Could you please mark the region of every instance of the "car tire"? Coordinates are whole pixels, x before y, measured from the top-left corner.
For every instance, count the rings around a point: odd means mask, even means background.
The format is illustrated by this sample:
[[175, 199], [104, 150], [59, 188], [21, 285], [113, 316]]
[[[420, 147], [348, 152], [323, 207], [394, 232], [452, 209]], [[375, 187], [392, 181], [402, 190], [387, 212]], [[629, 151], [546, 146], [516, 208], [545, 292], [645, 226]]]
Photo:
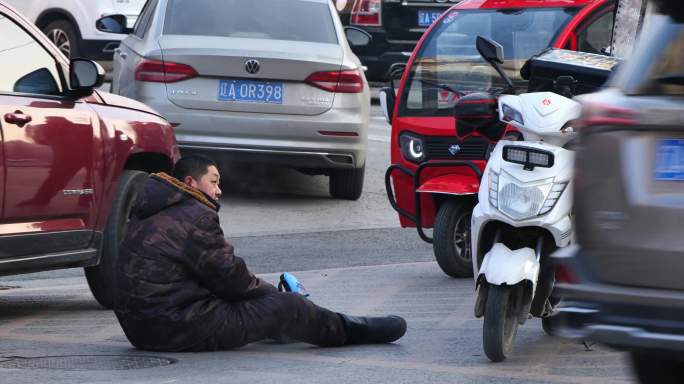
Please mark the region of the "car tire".
[[353, 200], [358, 200], [362, 194], [364, 181], [365, 169], [365, 165], [364, 167], [351, 169], [337, 169], [331, 170], [329, 184], [329, 191], [331, 196], [336, 199]]
[[[466, 201], [454, 200], [447, 200], [440, 207], [435, 218], [433, 234], [433, 251], [437, 262], [442, 271], [449, 276], [455, 278], [465, 278], [473, 276], [473, 270], [470, 241], [470, 220], [472, 212], [472, 204]], [[460, 236], [460, 243], [456, 236]], [[457, 245], [462, 243], [462, 246]]]
[[654, 354], [650, 354], [645, 352], [633, 352], [630, 354], [634, 371], [640, 383], [649, 384], [655, 383], [662, 384], [671, 384], [680, 383], [684, 373], [684, 361], [677, 360]]
[[49, 23], [43, 30], [46, 35], [68, 59], [79, 57], [80, 53], [80, 39], [76, 29], [71, 22], [64, 20], [57, 20]]
[[145, 172], [126, 170], [121, 177], [107, 222], [104, 233], [99, 265], [85, 268], [85, 273], [90, 290], [97, 301], [105, 308], [112, 309], [114, 305], [116, 265], [119, 253], [120, 244], [125, 234], [133, 205], [148, 176]]

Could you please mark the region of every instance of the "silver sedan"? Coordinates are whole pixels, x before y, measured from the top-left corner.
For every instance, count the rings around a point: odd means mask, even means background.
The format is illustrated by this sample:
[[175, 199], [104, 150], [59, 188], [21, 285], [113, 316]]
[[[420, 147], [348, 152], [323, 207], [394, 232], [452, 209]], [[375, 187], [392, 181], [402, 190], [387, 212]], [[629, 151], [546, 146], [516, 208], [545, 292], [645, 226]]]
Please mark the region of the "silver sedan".
[[333, 197], [356, 200], [362, 193], [366, 157], [370, 94], [360, 61], [351, 51], [349, 44], [366, 45], [371, 37], [359, 29], [344, 29], [330, 0], [148, 0], [133, 30], [125, 29], [125, 19], [118, 14], [98, 20], [98, 29], [111, 32], [130, 32], [114, 55], [112, 92], [142, 101], [157, 110], [174, 125], [178, 143], [184, 153], [205, 152], [222, 164], [230, 162], [265, 162], [291, 166], [309, 174], [325, 174], [330, 176], [330, 192]]

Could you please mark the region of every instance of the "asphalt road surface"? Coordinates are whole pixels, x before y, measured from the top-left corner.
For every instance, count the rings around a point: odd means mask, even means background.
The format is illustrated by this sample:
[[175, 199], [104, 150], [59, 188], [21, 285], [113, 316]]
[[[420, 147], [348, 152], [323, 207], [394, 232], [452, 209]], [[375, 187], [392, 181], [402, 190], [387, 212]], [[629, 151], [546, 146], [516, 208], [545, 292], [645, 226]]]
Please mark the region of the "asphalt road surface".
[[481, 348], [482, 320], [473, 317], [474, 287], [473, 280], [446, 278], [433, 260], [431, 246], [419, 240], [415, 230], [399, 228], [397, 218], [387, 202], [382, 177], [389, 162], [389, 129], [376, 105], [372, 110], [365, 192], [357, 202], [338, 201], [328, 197], [326, 176], [312, 177], [276, 167], [228, 170], [232, 188], [225, 191], [220, 214], [225, 234], [235, 244], [237, 254], [245, 258], [252, 271], [274, 283], [281, 271], [294, 271], [319, 304], [338, 311], [359, 315], [399, 314], [408, 320], [408, 334], [396, 344], [323, 349], [301, 344], [257, 343], [236, 351], [205, 353], [150, 353], [132, 349], [111, 311], [101, 309], [91, 296], [81, 270], [64, 270], [0, 278], [0, 383], [315, 383], [631, 383], [631, 372], [623, 354], [598, 346], [589, 346], [550, 337], [543, 332], [539, 320], [533, 318], [520, 328], [513, 357], [500, 364], [489, 363]]

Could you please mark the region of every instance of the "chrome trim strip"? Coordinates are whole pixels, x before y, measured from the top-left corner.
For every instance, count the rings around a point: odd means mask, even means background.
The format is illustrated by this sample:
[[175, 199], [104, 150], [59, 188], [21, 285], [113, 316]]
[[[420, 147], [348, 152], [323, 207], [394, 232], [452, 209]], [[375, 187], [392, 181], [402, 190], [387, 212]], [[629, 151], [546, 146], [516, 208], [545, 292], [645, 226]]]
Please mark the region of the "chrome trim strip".
[[558, 311], [562, 313], [583, 314], [592, 314], [599, 313], [599, 310], [595, 309], [576, 307], [560, 307], [562, 308], [558, 308]]
[[247, 148], [235, 147], [220, 147], [206, 146], [184, 145], [179, 145], [180, 148], [204, 150], [233, 151], [239, 152], [266, 153], [273, 154], [296, 155], [321, 156], [346, 156], [351, 158], [354, 163], [354, 155], [345, 153], [316, 152], [297, 151], [277, 150]]

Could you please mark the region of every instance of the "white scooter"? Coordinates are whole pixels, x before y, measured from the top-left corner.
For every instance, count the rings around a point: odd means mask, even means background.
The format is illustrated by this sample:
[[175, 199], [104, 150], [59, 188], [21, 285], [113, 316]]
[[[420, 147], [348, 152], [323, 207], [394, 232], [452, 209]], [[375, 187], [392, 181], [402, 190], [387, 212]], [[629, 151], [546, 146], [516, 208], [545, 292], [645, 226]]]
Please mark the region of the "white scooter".
[[[504, 360], [512, 350], [518, 327], [526, 321], [530, 314], [543, 318], [552, 314], [553, 308], [549, 299], [554, 281], [553, 271], [546, 259], [557, 248], [569, 245], [573, 238], [571, 215], [572, 202], [570, 190], [573, 168], [574, 152], [563, 148], [573, 136], [569, 123], [580, 116], [580, 107], [577, 102], [555, 93], [542, 92], [517, 95], [501, 95], [498, 101], [500, 121], [514, 125], [523, 133], [524, 141], [499, 141], [492, 153], [482, 179], [479, 194], [479, 201], [472, 214], [472, 235], [473, 265], [477, 291], [475, 317], [484, 317], [483, 336], [483, 347], [488, 358], [495, 362]], [[499, 67], [503, 62], [503, 47], [492, 41], [478, 36], [477, 46], [482, 56], [494, 66], [512, 88], [512, 84]], [[568, 76], [558, 79], [568, 83], [575, 80]]]

